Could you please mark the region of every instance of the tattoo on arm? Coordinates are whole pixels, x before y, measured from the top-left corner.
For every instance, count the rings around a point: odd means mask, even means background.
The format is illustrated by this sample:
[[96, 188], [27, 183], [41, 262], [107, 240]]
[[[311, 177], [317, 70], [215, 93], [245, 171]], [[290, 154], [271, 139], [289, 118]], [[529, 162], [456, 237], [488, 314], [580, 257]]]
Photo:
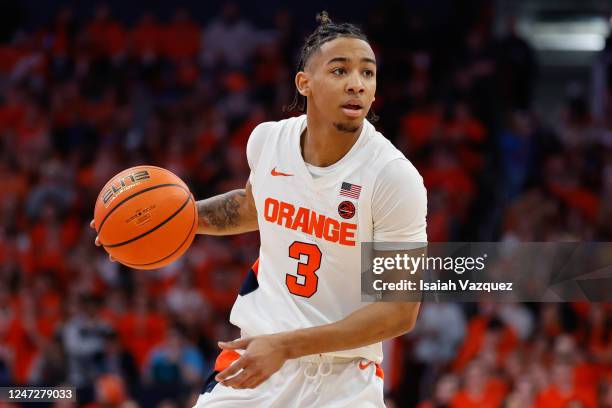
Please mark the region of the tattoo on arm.
[[221, 230], [239, 225], [241, 201], [247, 196], [244, 190], [235, 190], [207, 200], [198, 201], [196, 204], [198, 211], [198, 227], [201, 228], [208, 226]]

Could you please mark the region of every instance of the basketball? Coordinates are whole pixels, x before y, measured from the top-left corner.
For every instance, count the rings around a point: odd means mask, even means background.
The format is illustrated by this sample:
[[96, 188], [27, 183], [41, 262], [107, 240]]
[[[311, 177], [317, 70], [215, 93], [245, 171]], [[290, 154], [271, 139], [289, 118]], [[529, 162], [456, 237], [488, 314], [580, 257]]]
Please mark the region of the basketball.
[[106, 183], [97, 198], [94, 213], [94, 224], [100, 243], [109, 254], [119, 262], [134, 269], [156, 269], [169, 264], [179, 258], [192, 243], [197, 227], [197, 212], [194, 199], [186, 184], [177, 176], [166, 169], [144, 165], [130, 168], [119, 173]]

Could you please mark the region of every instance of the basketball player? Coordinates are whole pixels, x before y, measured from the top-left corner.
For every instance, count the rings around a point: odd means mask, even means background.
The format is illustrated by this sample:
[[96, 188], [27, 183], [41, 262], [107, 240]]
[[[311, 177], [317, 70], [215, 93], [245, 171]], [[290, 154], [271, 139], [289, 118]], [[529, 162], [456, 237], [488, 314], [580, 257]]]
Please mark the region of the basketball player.
[[241, 339], [218, 343], [222, 350], [195, 408], [276, 407], [383, 407], [382, 341], [404, 334], [416, 324], [419, 302], [361, 303], [361, 242], [426, 243], [426, 192], [421, 177], [409, 161], [365, 119], [375, 98], [377, 68], [374, 54], [364, 34], [352, 24], [333, 24], [323, 12], [319, 27], [306, 39], [295, 80], [297, 91], [292, 107], [306, 114], [282, 121], [262, 123], [252, 132], [247, 145], [247, 158], [251, 173], [245, 188], [197, 202], [199, 217], [198, 234], [227, 235], [259, 230], [261, 243], [259, 258], [249, 273], [232, 309], [230, 321], [241, 329]]

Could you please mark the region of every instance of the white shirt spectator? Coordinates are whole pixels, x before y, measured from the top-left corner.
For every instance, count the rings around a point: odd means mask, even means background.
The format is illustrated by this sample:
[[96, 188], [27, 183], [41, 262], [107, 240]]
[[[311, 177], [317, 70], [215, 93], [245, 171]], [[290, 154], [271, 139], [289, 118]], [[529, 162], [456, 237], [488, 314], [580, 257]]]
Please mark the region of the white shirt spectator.
[[444, 363], [449, 361], [455, 357], [456, 348], [462, 341], [465, 335], [466, 324], [464, 315], [461, 309], [457, 304], [451, 303], [423, 303], [419, 315], [415, 328], [409, 335], [416, 338], [415, 350], [414, 350], [416, 358], [419, 362], [426, 363]]
[[204, 30], [202, 44], [203, 44], [202, 61], [205, 66], [212, 66], [219, 62], [224, 62], [232, 68], [242, 68], [251, 56], [258, 43], [258, 31], [248, 22], [242, 19], [237, 21], [229, 22], [222, 18], [219, 18], [212, 21], [210, 25]]

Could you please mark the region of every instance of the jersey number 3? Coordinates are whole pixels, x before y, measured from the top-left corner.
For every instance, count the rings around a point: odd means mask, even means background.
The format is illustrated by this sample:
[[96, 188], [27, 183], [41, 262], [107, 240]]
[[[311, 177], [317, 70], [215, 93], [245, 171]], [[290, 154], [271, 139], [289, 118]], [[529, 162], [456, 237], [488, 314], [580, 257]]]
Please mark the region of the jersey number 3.
[[[289, 290], [292, 294], [308, 298], [312, 296], [317, 291], [318, 285], [318, 277], [316, 273], [321, 264], [321, 252], [317, 245], [296, 241], [289, 246], [289, 256], [298, 260], [297, 275], [303, 277], [303, 283], [299, 283], [297, 276], [287, 273], [286, 276], [286, 284]], [[301, 262], [301, 255], [307, 256], [306, 262]]]

